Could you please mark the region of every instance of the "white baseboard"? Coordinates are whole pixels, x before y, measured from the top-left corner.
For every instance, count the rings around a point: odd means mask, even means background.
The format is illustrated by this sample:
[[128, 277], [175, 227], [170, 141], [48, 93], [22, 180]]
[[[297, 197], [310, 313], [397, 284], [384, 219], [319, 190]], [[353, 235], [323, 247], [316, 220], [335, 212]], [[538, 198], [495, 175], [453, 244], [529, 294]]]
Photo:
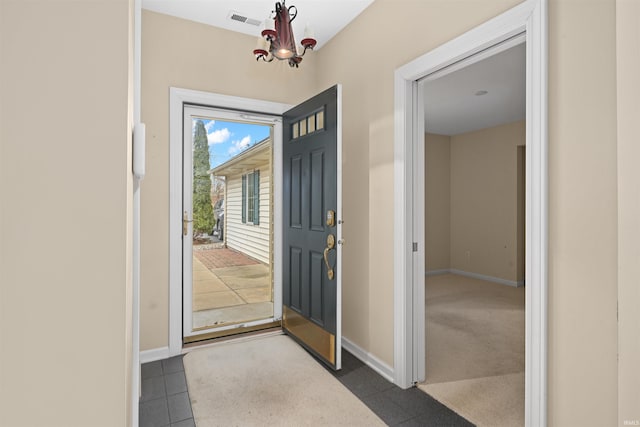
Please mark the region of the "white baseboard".
[[424, 272], [426, 277], [427, 277], [450, 273], [472, 278], [483, 280], [499, 284], [515, 287], [520, 287], [524, 286], [524, 281], [513, 281], [505, 279], [465, 271], [456, 269], [442, 269], [440, 270], [433, 270]]
[[170, 357], [169, 346], [154, 349], [146, 350], [140, 352], [140, 363], [142, 364], [155, 361], [160, 360], [166, 359]]
[[451, 273], [449, 269], [438, 269], [436, 270], [430, 270], [425, 272], [425, 276], [428, 277]]
[[366, 351], [343, 336], [342, 339], [342, 345], [344, 349], [348, 351], [391, 383], [394, 383], [394, 369], [370, 353]]
[[491, 276], [484, 275], [476, 273], [468, 272], [456, 269], [450, 269], [451, 274], [456, 274], [467, 277], [483, 280], [496, 283], [510, 286], [514, 287], [523, 286], [519, 285], [519, 282], [504, 279]]

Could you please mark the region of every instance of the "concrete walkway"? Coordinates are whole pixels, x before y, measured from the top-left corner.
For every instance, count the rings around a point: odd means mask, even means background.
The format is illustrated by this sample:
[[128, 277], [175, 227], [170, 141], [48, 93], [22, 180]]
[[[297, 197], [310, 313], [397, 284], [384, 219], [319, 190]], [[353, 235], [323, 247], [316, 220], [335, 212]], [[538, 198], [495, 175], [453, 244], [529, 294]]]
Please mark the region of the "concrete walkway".
[[205, 249], [194, 247], [193, 258], [193, 329], [201, 329], [267, 318], [273, 316], [273, 311], [271, 277], [268, 265], [259, 262], [237, 251], [225, 248]]

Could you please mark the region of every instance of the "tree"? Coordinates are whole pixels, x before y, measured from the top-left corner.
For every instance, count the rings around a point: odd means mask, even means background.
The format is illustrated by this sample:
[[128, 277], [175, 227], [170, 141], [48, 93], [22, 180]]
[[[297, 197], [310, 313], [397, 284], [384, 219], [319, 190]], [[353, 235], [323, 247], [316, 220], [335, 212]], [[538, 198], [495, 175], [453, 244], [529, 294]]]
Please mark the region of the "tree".
[[209, 174], [210, 164], [207, 133], [203, 121], [197, 120], [193, 140], [193, 226], [194, 234], [211, 233], [215, 223], [211, 201], [211, 179]]

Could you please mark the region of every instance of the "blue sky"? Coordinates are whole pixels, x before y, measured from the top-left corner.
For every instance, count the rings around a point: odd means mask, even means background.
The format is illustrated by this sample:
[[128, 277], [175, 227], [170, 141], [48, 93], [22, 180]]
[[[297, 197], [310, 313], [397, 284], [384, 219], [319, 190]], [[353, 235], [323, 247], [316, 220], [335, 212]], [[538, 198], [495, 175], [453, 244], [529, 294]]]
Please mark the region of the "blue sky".
[[211, 168], [214, 168], [230, 159], [270, 135], [270, 126], [213, 120], [201, 119], [193, 119], [193, 127], [195, 130], [195, 124], [197, 120], [202, 120], [207, 131], [210, 157]]

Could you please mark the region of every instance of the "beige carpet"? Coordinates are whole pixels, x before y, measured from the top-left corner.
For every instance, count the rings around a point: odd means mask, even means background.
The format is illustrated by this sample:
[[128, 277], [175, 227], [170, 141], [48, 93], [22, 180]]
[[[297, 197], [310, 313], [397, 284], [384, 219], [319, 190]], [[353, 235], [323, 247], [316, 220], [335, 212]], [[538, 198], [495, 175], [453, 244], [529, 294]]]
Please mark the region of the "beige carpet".
[[357, 398], [305, 351], [287, 336], [280, 335], [257, 338], [240, 342], [230, 342], [190, 352], [184, 358], [185, 373], [196, 427], [228, 426], [384, 426], [383, 422]]
[[448, 274], [426, 278], [426, 381], [418, 387], [478, 426], [524, 426], [524, 347], [525, 343], [524, 288], [516, 288], [461, 276]]
[[446, 406], [478, 426], [507, 427], [524, 426], [524, 373], [517, 373], [505, 375], [425, 385], [422, 384], [418, 386]]

